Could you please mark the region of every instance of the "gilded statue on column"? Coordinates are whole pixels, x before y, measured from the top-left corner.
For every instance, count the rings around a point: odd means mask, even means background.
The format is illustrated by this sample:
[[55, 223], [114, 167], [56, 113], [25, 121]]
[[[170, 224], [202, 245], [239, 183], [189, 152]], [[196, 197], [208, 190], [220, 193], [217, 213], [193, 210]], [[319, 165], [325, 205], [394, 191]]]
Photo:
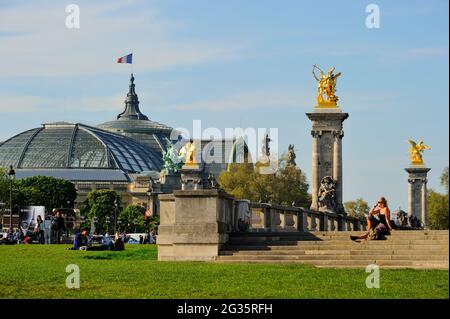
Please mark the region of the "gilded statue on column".
[[196, 158], [196, 147], [193, 139], [189, 139], [191, 140], [182, 148], [181, 153], [181, 154], [185, 155], [185, 165], [194, 165], [197, 163]]
[[[314, 77], [318, 83], [318, 92], [317, 99], [318, 107], [326, 107], [328, 108], [333, 107], [337, 107], [338, 97], [335, 95], [337, 78], [341, 75], [341, 72], [334, 74], [335, 68], [333, 67], [330, 68], [327, 73], [326, 73], [315, 64], [313, 67], [312, 73]], [[320, 71], [320, 76], [316, 75], [316, 70]]]
[[408, 140], [408, 141], [410, 145], [410, 156], [411, 164], [414, 165], [424, 165], [422, 154], [424, 150], [428, 150], [432, 149], [429, 146], [425, 145], [423, 140], [421, 140], [417, 143], [412, 140]]

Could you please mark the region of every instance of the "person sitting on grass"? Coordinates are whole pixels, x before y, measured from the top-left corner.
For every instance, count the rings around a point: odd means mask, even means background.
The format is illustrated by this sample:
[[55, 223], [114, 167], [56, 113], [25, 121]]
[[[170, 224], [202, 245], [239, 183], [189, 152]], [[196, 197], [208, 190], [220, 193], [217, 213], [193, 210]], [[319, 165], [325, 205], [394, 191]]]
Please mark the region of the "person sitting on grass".
[[114, 250], [119, 251], [125, 250], [124, 242], [118, 232], [115, 233]]
[[384, 236], [389, 234], [389, 231], [393, 229], [390, 218], [390, 211], [387, 204], [387, 200], [383, 197], [380, 197], [376, 204], [370, 211], [367, 220], [367, 225], [368, 231], [364, 234], [360, 236], [350, 236], [351, 240], [366, 239], [385, 239]]
[[89, 229], [86, 227], [85, 227], [81, 229], [81, 231], [76, 234], [74, 239], [73, 246], [73, 250], [87, 250], [88, 246], [88, 239]]

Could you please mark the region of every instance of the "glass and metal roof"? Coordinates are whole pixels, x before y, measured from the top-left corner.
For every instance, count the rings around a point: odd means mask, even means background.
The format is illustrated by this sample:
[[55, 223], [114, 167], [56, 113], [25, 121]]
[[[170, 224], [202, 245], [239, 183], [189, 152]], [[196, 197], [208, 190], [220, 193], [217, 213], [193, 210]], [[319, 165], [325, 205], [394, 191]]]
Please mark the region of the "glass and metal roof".
[[40, 128], [36, 128], [23, 132], [0, 144], [0, 167], [7, 167], [12, 164], [14, 168], [30, 169], [119, 169], [127, 173], [138, 173], [144, 171], [161, 171], [163, 163], [161, 154], [148, 148], [133, 139], [86, 125], [59, 122], [57, 123], [45, 124]]

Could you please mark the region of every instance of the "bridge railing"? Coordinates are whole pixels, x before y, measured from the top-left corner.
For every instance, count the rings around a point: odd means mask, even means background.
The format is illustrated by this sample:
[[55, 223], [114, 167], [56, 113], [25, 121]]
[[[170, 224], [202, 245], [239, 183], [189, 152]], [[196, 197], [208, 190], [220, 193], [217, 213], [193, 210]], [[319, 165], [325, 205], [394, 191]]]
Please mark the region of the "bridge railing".
[[350, 216], [314, 211], [300, 207], [292, 207], [261, 203], [249, 203], [249, 211], [250, 215], [249, 220], [248, 231], [254, 232], [263, 231], [269, 231], [273, 232], [284, 231], [356, 231], [366, 229], [366, 220], [360, 219]]

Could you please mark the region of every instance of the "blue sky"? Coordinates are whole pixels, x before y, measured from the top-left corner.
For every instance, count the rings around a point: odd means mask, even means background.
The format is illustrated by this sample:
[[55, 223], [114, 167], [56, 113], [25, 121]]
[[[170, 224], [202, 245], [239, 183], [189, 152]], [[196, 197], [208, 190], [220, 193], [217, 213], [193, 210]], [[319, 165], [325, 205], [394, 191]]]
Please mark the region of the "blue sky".
[[[429, 187], [440, 190], [439, 177], [444, 167], [448, 165], [449, 102], [448, 85], [448, 1], [353, 1], [245, 0], [209, 1], [204, 0], [106, 1], [0, 1], [0, 141], [44, 122], [66, 120], [94, 125], [114, 118], [122, 109], [131, 67], [115, 63], [117, 58], [133, 51], [136, 86], [141, 102], [141, 110], [152, 119], [174, 127], [192, 127], [192, 119], [202, 120], [203, 127], [275, 127], [279, 129], [280, 149], [286, 151], [288, 144], [295, 144], [298, 164], [310, 178], [311, 148], [310, 123], [304, 113], [312, 110], [315, 103], [316, 84], [311, 75], [311, 66], [316, 63], [324, 68], [334, 65], [342, 74], [337, 87], [341, 108], [351, 115], [344, 125], [344, 201], [362, 197], [372, 203], [381, 195], [387, 196], [392, 208], [407, 207], [407, 177], [404, 168], [409, 164], [407, 140], [423, 138], [432, 148], [423, 158], [432, 169], [429, 174]], [[365, 28], [366, 6], [370, 3], [378, 4], [381, 15], [381, 26], [378, 30]], [[79, 4], [81, 29], [65, 28], [65, 6], [70, 3]]]

